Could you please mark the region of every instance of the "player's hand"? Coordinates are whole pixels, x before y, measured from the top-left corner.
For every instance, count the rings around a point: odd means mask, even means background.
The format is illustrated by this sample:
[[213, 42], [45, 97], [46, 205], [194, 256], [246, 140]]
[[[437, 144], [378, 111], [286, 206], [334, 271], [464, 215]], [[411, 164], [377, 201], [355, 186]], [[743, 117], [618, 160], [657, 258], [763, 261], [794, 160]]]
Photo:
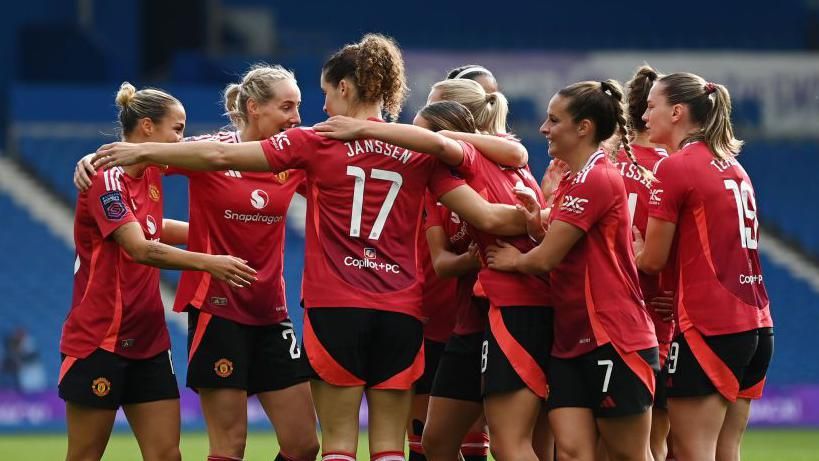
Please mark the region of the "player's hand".
[[96, 171], [93, 166], [92, 161], [94, 154], [88, 154], [80, 159], [75, 166], [73, 181], [76, 188], [81, 192], [83, 192], [90, 188], [92, 184], [92, 177], [96, 176]]
[[520, 203], [516, 204], [516, 208], [519, 212], [523, 213], [526, 220], [528, 235], [534, 240], [541, 241], [545, 235], [545, 231], [541, 214], [541, 209], [540, 204], [535, 193], [531, 188], [524, 186], [522, 182], [518, 182], [513, 190]]
[[674, 293], [671, 291], [664, 291], [650, 300], [649, 303], [656, 313], [660, 315], [661, 319], [665, 322], [670, 322], [674, 320]]
[[541, 182], [541, 187], [545, 198], [548, 204], [548, 202], [554, 193], [562, 177], [569, 169], [568, 164], [561, 160], [557, 159], [552, 159], [545, 172]]
[[313, 126], [314, 131], [322, 136], [339, 140], [352, 140], [361, 138], [364, 129], [369, 121], [357, 119], [345, 116], [334, 116]]
[[250, 286], [256, 279], [256, 271], [247, 265], [247, 261], [236, 257], [225, 255], [209, 255], [205, 268], [206, 271], [219, 280], [224, 281], [233, 287], [240, 288]]
[[470, 243], [467, 250], [467, 254], [468, 254], [470, 258], [472, 258], [477, 265], [481, 265], [480, 253], [479, 252], [478, 246], [475, 242], [471, 242], [473, 243]]
[[97, 152], [91, 160], [95, 169], [103, 168], [108, 169], [117, 166], [127, 166], [142, 163], [146, 148], [143, 144], [138, 144], [123, 142], [116, 142], [103, 145], [97, 151]]
[[516, 270], [517, 266], [517, 262], [521, 254], [517, 248], [510, 244], [501, 240], [497, 240], [497, 246], [491, 244], [486, 250], [486, 258], [488, 267], [492, 269], [511, 272]]

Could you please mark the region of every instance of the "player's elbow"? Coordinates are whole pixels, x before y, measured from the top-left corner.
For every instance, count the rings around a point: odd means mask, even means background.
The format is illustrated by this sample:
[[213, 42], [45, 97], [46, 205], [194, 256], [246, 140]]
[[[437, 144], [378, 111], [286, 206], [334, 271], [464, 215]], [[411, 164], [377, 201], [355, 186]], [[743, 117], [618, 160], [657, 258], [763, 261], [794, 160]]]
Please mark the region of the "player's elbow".
[[210, 169], [219, 171], [231, 169], [232, 165], [232, 157], [225, 147], [224, 143], [213, 143], [215, 144], [213, 152], [206, 156], [206, 160]]
[[637, 258], [636, 263], [638, 269], [645, 274], [654, 275], [659, 273], [665, 268], [666, 262], [656, 258], [645, 257], [645, 255], [639, 255], [642, 256]]
[[528, 151], [523, 145], [519, 143], [515, 143], [513, 151], [511, 152], [510, 161], [510, 166], [513, 166], [521, 168], [526, 166], [528, 162]]
[[433, 268], [437, 276], [443, 278], [448, 278], [456, 276], [456, 275], [450, 266], [437, 259], [432, 261]]
[[496, 235], [505, 235], [503, 231], [505, 224], [501, 218], [490, 212], [481, 213], [474, 219], [470, 221], [470, 224], [480, 231]]
[[134, 262], [141, 264], [148, 264], [150, 259], [149, 254], [149, 250], [147, 242], [136, 242], [128, 244], [122, 245], [122, 246], [125, 251]]

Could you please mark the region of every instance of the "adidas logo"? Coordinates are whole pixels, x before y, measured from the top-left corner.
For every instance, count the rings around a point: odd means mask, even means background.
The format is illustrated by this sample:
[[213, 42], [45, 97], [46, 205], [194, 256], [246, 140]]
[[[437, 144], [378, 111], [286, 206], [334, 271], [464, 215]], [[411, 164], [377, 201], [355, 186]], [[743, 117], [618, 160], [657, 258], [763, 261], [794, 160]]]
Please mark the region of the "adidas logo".
[[242, 176], [240, 172], [235, 170], [228, 170], [223, 173], [227, 176], [238, 178], [241, 178]]
[[614, 408], [617, 406], [616, 403], [613, 398], [609, 395], [607, 395], [603, 400], [600, 405], [601, 408]]

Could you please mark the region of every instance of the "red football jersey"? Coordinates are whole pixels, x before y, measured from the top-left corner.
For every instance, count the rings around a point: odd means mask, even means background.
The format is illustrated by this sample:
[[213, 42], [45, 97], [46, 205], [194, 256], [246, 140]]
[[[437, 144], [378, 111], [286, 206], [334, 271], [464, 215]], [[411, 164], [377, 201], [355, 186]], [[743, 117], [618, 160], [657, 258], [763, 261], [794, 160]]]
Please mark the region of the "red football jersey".
[[[424, 337], [437, 342], [445, 342], [454, 331], [457, 319], [461, 317], [461, 311], [470, 308], [473, 287], [477, 276], [477, 272], [456, 278], [452, 277], [447, 278], [439, 277], [434, 270], [425, 233], [420, 233], [418, 241], [419, 260], [424, 270], [423, 300], [422, 309], [428, 320], [424, 327]], [[467, 251], [472, 240], [468, 233], [466, 224], [458, 215], [428, 196], [426, 203], [426, 211], [425, 230], [434, 227], [441, 227], [448, 238], [449, 250], [457, 254], [462, 254]]]
[[[281, 173], [225, 171], [211, 172], [192, 171], [173, 168], [167, 170], [165, 174], [183, 174], [189, 178], [190, 219], [187, 250], [211, 254], [227, 254], [247, 260], [247, 264], [257, 271], [257, 280], [249, 287], [239, 289], [231, 288], [227, 283], [213, 279], [209, 273], [200, 271], [183, 271], [177, 292], [174, 309], [181, 312], [189, 304], [211, 314], [246, 325], [267, 325], [281, 322], [288, 317], [283, 274], [283, 258], [287, 210], [294, 193], [304, 181], [304, 172], [299, 170], [285, 171]], [[240, 142], [237, 132], [222, 132], [190, 139], [232, 143]]]
[[586, 234], [571, 249], [557, 268], [551, 272], [555, 312], [555, 336], [552, 355], [564, 358], [577, 357], [610, 342], [624, 352], [647, 349], [658, 345], [653, 326], [642, 300], [632, 246], [632, 238], [625, 186], [617, 169], [601, 151], [592, 155], [584, 167], [575, 174], [565, 174], [555, 193], [555, 204], [549, 220], [566, 222], [583, 230]]
[[78, 195], [75, 214], [74, 233], [77, 256], [75, 267], [72, 307], [63, 326], [60, 348], [62, 353], [72, 357], [85, 358], [98, 348], [129, 358], [138, 359], [151, 357], [170, 348], [170, 343], [159, 288], [159, 269], [134, 262], [111, 236], [115, 230], [126, 223], [139, 222], [146, 239], [160, 240], [163, 215], [161, 195], [161, 174], [158, 168], [148, 167], [140, 177], [132, 178], [119, 166], [106, 171], [100, 170], [94, 178], [90, 189]]
[[[532, 175], [528, 167], [516, 168], [501, 166], [486, 158], [471, 144], [459, 141], [464, 149], [464, 159], [458, 170], [472, 187], [490, 202], [515, 205], [518, 201], [512, 189], [519, 183], [531, 188], [535, 192], [542, 207], [546, 205], [539, 184]], [[480, 284], [492, 304], [499, 307], [508, 306], [551, 306], [550, 289], [547, 275], [531, 275], [498, 271], [485, 267], [479, 273]], [[525, 253], [537, 245], [526, 235], [511, 237], [501, 237], [478, 230], [469, 225], [469, 230], [478, 246], [481, 256], [485, 260], [485, 249], [490, 245], [496, 245], [498, 238], [506, 241]]]
[[309, 128], [292, 128], [261, 143], [272, 172], [303, 168], [307, 175], [307, 210], [305, 268], [302, 289], [305, 307], [357, 307], [399, 312], [422, 318], [421, 305], [423, 277], [417, 262], [417, 235], [420, 230], [425, 191], [427, 187], [435, 198], [463, 184], [441, 163], [434, 158], [377, 140], [367, 139], [343, 142], [322, 137]]
[[[628, 199], [628, 206], [633, 226], [637, 227], [643, 237], [645, 237], [648, 217], [648, 209], [649, 193], [652, 185], [651, 181], [644, 177], [639, 168], [631, 162], [624, 150], [619, 150], [617, 157], [617, 166], [624, 181]], [[641, 290], [646, 303], [657, 296], [661, 290], [661, 283], [666, 290], [673, 290], [673, 283], [666, 278], [661, 282], [661, 274], [651, 275], [638, 271]], [[651, 147], [631, 144], [632, 151], [639, 165], [651, 170], [659, 160], [668, 156], [665, 150]], [[670, 343], [674, 330], [674, 321], [664, 321], [649, 304], [648, 311], [653, 321], [658, 339], [661, 343]]]
[[758, 252], [758, 218], [754, 191], [750, 178], [736, 159], [718, 160], [703, 141], [687, 145], [678, 152], [659, 162], [656, 167], [656, 175], [659, 181], [652, 190], [649, 205], [649, 216], [675, 223], [677, 227], [672, 257], [676, 258], [675, 274], [676, 278], [675, 301], [680, 331], [694, 328], [706, 335], [717, 335], [741, 332], [757, 328], [772, 326], [768, 296], [764, 285]]

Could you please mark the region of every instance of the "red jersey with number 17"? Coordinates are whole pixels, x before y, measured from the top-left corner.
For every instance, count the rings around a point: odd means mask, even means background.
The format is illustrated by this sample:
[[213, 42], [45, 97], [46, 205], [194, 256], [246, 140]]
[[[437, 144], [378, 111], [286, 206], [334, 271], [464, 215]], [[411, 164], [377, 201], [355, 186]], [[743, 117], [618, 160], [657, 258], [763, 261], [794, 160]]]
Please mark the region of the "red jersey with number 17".
[[[247, 260], [247, 264], [257, 271], [257, 279], [250, 287], [235, 289], [201, 271], [186, 271], [182, 274], [173, 310], [180, 311], [191, 305], [205, 312], [246, 325], [268, 325], [282, 322], [288, 317], [283, 274], [283, 257], [287, 210], [294, 193], [304, 181], [304, 172], [297, 169], [280, 173], [225, 171], [206, 172], [169, 168], [165, 174], [184, 174], [189, 180], [190, 219], [187, 250], [211, 254], [227, 254]], [[191, 141], [207, 140], [216, 142], [235, 143], [240, 142], [237, 132], [221, 132], [216, 134], [190, 138]]]
[[768, 296], [764, 285], [758, 252], [758, 220], [754, 189], [746, 172], [735, 159], [721, 160], [715, 157], [704, 142], [694, 142], [658, 163], [655, 170], [658, 182], [652, 190], [649, 205], [649, 217], [676, 223], [675, 246], [671, 249], [676, 255], [676, 280], [675, 301], [677, 318], [681, 332], [694, 327], [706, 336], [735, 333], [772, 326]]
[[[424, 337], [437, 342], [446, 342], [455, 330], [456, 320], [460, 319], [463, 311], [470, 308], [473, 287], [477, 277], [477, 272], [456, 277], [441, 277], [437, 275], [432, 264], [428, 243], [424, 232], [419, 235], [418, 245], [419, 259], [424, 271], [423, 304], [422, 308], [428, 320], [424, 327]], [[424, 226], [425, 230], [435, 227], [441, 227], [448, 239], [448, 250], [459, 255], [466, 252], [472, 240], [468, 232], [466, 223], [458, 215], [428, 196], [426, 203], [426, 218]]]
[[146, 239], [160, 240], [163, 215], [161, 195], [161, 174], [158, 168], [148, 167], [139, 178], [131, 178], [120, 166], [104, 171], [100, 169], [93, 178], [91, 187], [78, 195], [75, 214], [74, 235], [77, 256], [75, 267], [72, 305], [62, 329], [60, 352], [70, 357], [85, 358], [98, 348], [132, 359], [140, 359], [152, 357], [169, 348], [170, 344], [159, 287], [159, 269], [134, 262], [113, 238], [111, 234], [122, 225], [133, 222], [139, 223]]
[[343, 142], [326, 138], [307, 128], [294, 128], [261, 142], [262, 148], [272, 171], [303, 169], [307, 175], [307, 206], [305, 268], [302, 289], [305, 307], [357, 307], [398, 312], [422, 318], [422, 276], [419, 272], [416, 239], [421, 227], [421, 219], [426, 188], [436, 198], [463, 184], [438, 159], [377, 140], [365, 139]]
[[658, 346], [654, 328], [645, 307], [640, 290], [632, 245], [632, 238], [625, 186], [618, 170], [609, 161], [603, 151], [591, 155], [584, 167], [575, 174], [566, 174], [556, 190], [550, 222], [561, 221], [578, 227], [586, 233], [574, 245], [551, 275], [552, 286], [557, 287], [553, 294], [555, 311], [554, 340], [552, 355], [563, 358], [577, 357], [610, 342], [624, 353]]

